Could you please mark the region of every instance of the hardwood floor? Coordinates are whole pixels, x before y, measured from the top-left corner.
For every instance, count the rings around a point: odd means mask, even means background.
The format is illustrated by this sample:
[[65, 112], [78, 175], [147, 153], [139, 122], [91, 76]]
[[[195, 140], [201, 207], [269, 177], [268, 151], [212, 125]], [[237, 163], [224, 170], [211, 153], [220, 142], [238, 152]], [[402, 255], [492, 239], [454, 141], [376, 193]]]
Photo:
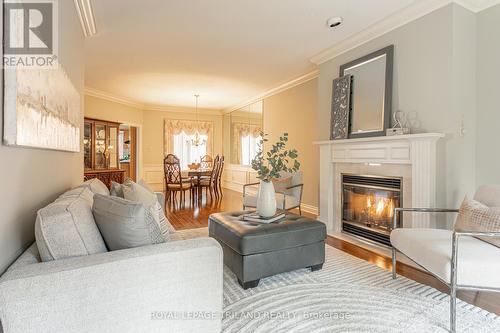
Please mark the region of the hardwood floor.
[[225, 211], [233, 211], [242, 210], [242, 194], [234, 191], [224, 190], [223, 197], [218, 200], [211, 201], [210, 196], [206, 199], [205, 191], [203, 191], [202, 200], [193, 202], [187, 193], [185, 202], [178, 202], [174, 204], [167, 205], [166, 212], [167, 217], [175, 229], [179, 230], [206, 227], [208, 226], [208, 218], [210, 214]]
[[[207, 227], [209, 214], [225, 211], [233, 211], [242, 209], [242, 193], [224, 189], [224, 197], [219, 200], [211, 202], [209, 198], [207, 202], [205, 194], [202, 201], [193, 204], [188, 196], [185, 203], [178, 203], [167, 208], [166, 213], [168, 219], [177, 230]], [[391, 258], [386, 257], [359, 246], [332, 236], [328, 236], [326, 242], [329, 245], [387, 270], [392, 270]], [[500, 315], [500, 293], [470, 292], [458, 291], [458, 297], [463, 300], [480, 307], [490, 312]], [[441, 282], [427, 273], [418, 269], [398, 261], [397, 268], [397, 273], [408, 278], [423, 284], [431, 286], [443, 292], [448, 292], [448, 288]], [[302, 215], [315, 218], [312, 214], [305, 213]]]

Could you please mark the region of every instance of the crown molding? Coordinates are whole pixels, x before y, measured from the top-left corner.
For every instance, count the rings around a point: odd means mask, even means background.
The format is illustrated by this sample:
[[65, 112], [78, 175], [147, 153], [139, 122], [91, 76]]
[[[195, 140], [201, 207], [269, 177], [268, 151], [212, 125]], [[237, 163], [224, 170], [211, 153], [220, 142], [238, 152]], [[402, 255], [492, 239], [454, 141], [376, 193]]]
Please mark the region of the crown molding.
[[86, 87], [84, 92], [86, 96], [90, 96], [117, 103], [142, 110], [144, 108], [144, 104], [139, 103], [123, 97], [106, 92], [95, 89], [94, 88]]
[[355, 34], [327, 49], [308, 59], [314, 64], [319, 65], [338, 56], [364, 44], [389, 32], [407, 24], [438, 9], [439, 9], [453, 2], [452, 0], [421, 0], [423, 1], [418, 1], [407, 7], [397, 12], [361, 31]]
[[223, 109], [221, 113], [226, 114], [242, 108], [256, 102], [274, 95], [309, 81], [318, 77], [319, 75], [319, 70], [315, 69], [317, 70], [312, 71], [301, 76], [281, 84], [264, 92], [245, 101], [239, 104], [229, 108]]
[[[89, 96], [112, 102], [121, 104], [130, 107], [145, 111], [154, 111], [169, 112], [189, 114], [195, 114], [196, 112], [194, 108], [185, 107], [181, 106], [159, 105], [149, 104], [145, 104], [134, 101], [121, 96], [116, 95], [106, 92], [95, 89], [94, 88], [86, 87], [84, 92], [86, 96]], [[200, 108], [198, 110], [199, 114], [212, 115], [217, 115], [219, 116], [223, 114], [221, 110], [216, 109], [212, 109]]]
[[85, 37], [89, 38], [95, 35], [97, 32], [95, 17], [91, 0], [74, 0], [75, 5]]
[[426, 0], [422, 1], [418, 1], [411, 5], [391, 15], [385, 19], [374, 24], [361, 32], [357, 33], [308, 59], [314, 64], [319, 65], [338, 56], [364, 44], [389, 32], [407, 24], [428, 14], [450, 4], [455, 3], [475, 13], [477, 13], [500, 3], [500, 0]]
[[500, 4], [500, 0], [454, 0], [454, 2], [460, 5], [465, 8], [466, 8], [475, 13], [478, 13], [491, 7]]
[[353, 35], [329, 48], [308, 59], [314, 64], [319, 65], [357, 47], [400, 27], [424, 16], [447, 5], [455, 3], [475, 13], [478, 13], [495, 5], [500, 4], [500, 0], [423, 0], [415, 3], [395, 13], [362, 31]]
[[[147, 104], [143, 106], [143, 111], [153, 111], [168, 112], [177, 113], [192, 114], [196, 114], [195, 107], [192, 108], [180, 106], [170, 106], [152, 105]], [[215, 109], [209, 109], [199, 108], [197, 112], [201, 115], [207, 115], [222, 116], [223, 114], [221, 110]]]

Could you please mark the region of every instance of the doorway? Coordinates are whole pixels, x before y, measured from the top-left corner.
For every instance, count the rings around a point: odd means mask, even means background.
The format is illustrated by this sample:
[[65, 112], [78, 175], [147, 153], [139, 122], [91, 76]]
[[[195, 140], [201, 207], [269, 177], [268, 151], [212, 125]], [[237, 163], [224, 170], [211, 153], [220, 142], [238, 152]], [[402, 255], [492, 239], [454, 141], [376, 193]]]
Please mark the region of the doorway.
[[125, 179], [131, 178], [130, 179], [135, 182], [137, 181], [137, 161], [138, 151], [137, 142], [138, 144], [137, 136], [138, 128], [127, 124], [121, 124], [119, 130], [119, 149], [120, 169], [125, 170]]

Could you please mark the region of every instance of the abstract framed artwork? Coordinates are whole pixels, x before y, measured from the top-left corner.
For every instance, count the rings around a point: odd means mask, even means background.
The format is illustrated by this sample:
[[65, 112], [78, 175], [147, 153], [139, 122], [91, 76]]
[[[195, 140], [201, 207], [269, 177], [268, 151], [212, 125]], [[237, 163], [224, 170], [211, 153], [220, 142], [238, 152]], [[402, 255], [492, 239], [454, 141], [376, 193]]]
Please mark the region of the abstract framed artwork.
[[17, 69], [4, 69], [4, 127], [3, 134], [4, 144], [8, 145], [76, 152], [80, 152], [80, 131], [83, 120], [81, 105], [81, 96], [60, 65], [55, 69], [15, 68]]
[[347, 75], [333, 80], [332, 97], [331, 125], [330, 136], [330, 140], [349, 139], [349, 126], [350, 108], [352, 75]]

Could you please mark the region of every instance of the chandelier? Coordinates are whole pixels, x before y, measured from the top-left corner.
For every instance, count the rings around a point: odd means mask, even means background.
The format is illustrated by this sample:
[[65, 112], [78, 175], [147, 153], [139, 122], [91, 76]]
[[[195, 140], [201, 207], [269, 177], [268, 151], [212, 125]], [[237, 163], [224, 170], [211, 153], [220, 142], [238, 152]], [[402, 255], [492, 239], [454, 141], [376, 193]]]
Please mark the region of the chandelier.
[[196, 105], [196, 128], [195, 133], [191, 140], [191, 144], [196, 147], [201, 146], [206, 144], [206, 140], [201, 138], [201, 136], [199, 132], [198, 110], [198, 102], [199, 94], [195, 94], [194, 97], [195, 97]]

